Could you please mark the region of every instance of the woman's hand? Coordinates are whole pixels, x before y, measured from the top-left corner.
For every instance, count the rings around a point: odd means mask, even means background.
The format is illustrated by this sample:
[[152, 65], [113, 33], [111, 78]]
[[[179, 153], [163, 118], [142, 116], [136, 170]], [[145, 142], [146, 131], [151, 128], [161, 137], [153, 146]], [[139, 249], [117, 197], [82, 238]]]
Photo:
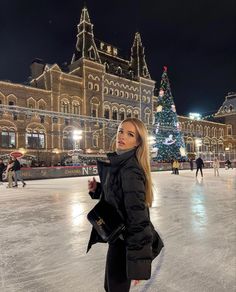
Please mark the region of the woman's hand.
[[132, 283], [133, 281], [133, 286], [136, 286], [141, 283], [141, 280], [133, 280]]
[[94, 177], [93, 176], [93, 180], [88, 180], [88, 188], [89, 192], [95, 192], [95, 191], [97, 187], [97, 183]]

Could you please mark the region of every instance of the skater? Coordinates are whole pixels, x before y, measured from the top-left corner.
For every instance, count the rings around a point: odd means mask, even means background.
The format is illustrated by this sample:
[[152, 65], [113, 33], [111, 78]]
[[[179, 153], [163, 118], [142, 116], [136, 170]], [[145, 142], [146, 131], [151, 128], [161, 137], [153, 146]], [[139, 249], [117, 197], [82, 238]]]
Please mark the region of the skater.
[[220, 164], [218, 158], [215, 157], [213, 163], [214, 172], [214, 176], [217, 176], [215, 175], [219, 176], [219, 170]]
[[173, 163], [174, 174], [179, 175], [179, 167], [180, 165], [177, 159], [175, 159]]
[[0, 184], [3, 184], [3, 172], [4, 172], [6, 168], [5, 164], [4, 164], [2, 159], [0, 159]]
[[[149, 217], [149, 208], [152, 204], [153, 196], [147, 138], [147, 131], [143, 122], [135, 118], [128, 118], [121, 122], [118, 128], [116, 139], [116, 152], [107, 155], [110, 162], [98, 162], [98, 166], [101, 183], [99, 183], [94, 179], [88, 182], [89, 193], [93, 199], [101, 197], [107, 202], [114, 206], [119, 213], [123, 216], [126, 229], [121, 238], [117, 238], [114, 242], [109, 244], [106, 263], [104, 289], [108, 292], [129, 292], [132, 280], [134, 285], [139, 284], [140, 280], [148, 280], [151, 276], [151, 264], [153, 259], [160, 251], [163, 246], [161, 239], [159, 242], [159, 252], [154, 254], [154, 245], [155, 231]], [[94, 243], [102, 241], [97, 232], [93, 228], [88, 246], [88, 251]]]
[[232, 165], [230, 160], [228, 160], [230, 159], [226, 160], [225, 165], [226, 170], [227, 169], [232, 168], [233, 169]]
[[6, 167], [7, 179], [8, 183], [7, 188], [12, 188], [13, 186], [13, 170], [12, 170], [14, 166], [14, 162], [11, 158], [8, 162], [7, 169]]
[[191, 158], [189, 162], [190, 164], [190, 168], [192, 172], [193, 170], [193, 159]]
[[203, 168], [204, 167], [204, 163], [200, 155], [196, 160], [196, 162], [195, 160], [197, 168], [196, 173], [196, 178], [198, 174], [199, 169], [201, 173], [201, 177], [203, 177], [202, 167]]
[[19, 179], [22, 183], [22, 185], [24, 188], [26, 184], [23, 179], [21, 175], [21, 167], [20, 163], [16, 157], [13, 157], [14, 165], [13, 164], [14, 177], [15, 185], [14, 183], [13, 187], [18, 187], [18, 181]]

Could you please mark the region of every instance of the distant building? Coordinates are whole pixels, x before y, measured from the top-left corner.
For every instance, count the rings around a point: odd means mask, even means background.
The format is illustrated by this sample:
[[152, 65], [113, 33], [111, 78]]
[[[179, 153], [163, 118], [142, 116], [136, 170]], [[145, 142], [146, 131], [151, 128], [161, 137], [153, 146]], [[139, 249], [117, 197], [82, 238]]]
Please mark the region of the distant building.
[[[110, 150], [114, 147], [116, 130], [119, 122], [128, 117], [136, 117], [142, 119], [151, 133], [154, 113], [156, 109], [155, 81], [151, 79], [145, 58], [144, 49], [139, 32], [136, 32], [131, 50], [130, 59], [125, 59], [120, 56], [119, 51], [116, 47], [103, 41], [95, 41], [92, 24], [89, 17], [88, 11], [85, 7], [81, 13], [75, 49], [71, 62], [68, 66], [55, 64], [46, 64], [40, 59], [35, 59], [31, 65], [31, 78], [29, 86], [4, 81], [0, 81], [0, 154], [8, 154], [12, 151], [20, 149], [28, 154], [36, 156], [38, 160], [42, 160], [48, 163], [60, 160], [74, 149], [80, 149], [88, 153], [96, 153]], [[194, 143], [195, 136], [199, 134], [209, 149], [223, 149], [227, 144], [228, 125], [200, 120], [195, 121], [185, 117], [179, 117], [185, 136], [186, 145], [190, 152], [195, 152]], [[73, 131], [82, 129], [81, 140], [73, 140]]]

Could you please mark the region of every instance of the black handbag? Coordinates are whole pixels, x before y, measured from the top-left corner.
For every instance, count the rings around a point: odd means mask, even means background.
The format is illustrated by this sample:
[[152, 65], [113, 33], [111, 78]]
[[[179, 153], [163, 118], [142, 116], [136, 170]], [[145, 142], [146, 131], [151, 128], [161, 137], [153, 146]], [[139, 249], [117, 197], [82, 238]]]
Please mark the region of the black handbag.
[[100, 200], [90, 212], [88, 213], [87, 218], [89, 221], [93, 226], [99, 235], [105, 242], [109, 242], [109, 243], [113, 242], [118, 239], [121, 234], [125, 229], [124, 221], [116, 209], [104, 200]]

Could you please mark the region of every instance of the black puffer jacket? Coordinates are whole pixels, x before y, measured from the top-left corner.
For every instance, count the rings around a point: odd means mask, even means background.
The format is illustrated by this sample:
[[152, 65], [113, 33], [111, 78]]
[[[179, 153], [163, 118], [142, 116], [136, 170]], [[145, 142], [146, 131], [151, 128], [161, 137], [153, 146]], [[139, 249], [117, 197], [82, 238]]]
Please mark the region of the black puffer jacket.
[[[145, 177], [140, 167], [135, 154], [136, 150], [132, 150], [121, 155], [114, 153], [108, 154], [108, 157], [111, 163], [102, 162], [98, 162], [98, 168], [101, 184], [99, 182], [95, 193], [90, 193], [93, 199], [99, 199], [101, 195], [103, 196], [106, 201], [115, 207], [125, 219], [126, 231], [124, 235], [124, 239], [126, 245], [127, 279], [149, 279], [151, 275], [151, 262], [154, 257], [152, 249], [153, 239], [156, 235], [149, 218], [149, 211], [145, 203]], [[102, 242], [102, 240], [93, 228], [88, 246], [88, 251], [95, 242]]]

